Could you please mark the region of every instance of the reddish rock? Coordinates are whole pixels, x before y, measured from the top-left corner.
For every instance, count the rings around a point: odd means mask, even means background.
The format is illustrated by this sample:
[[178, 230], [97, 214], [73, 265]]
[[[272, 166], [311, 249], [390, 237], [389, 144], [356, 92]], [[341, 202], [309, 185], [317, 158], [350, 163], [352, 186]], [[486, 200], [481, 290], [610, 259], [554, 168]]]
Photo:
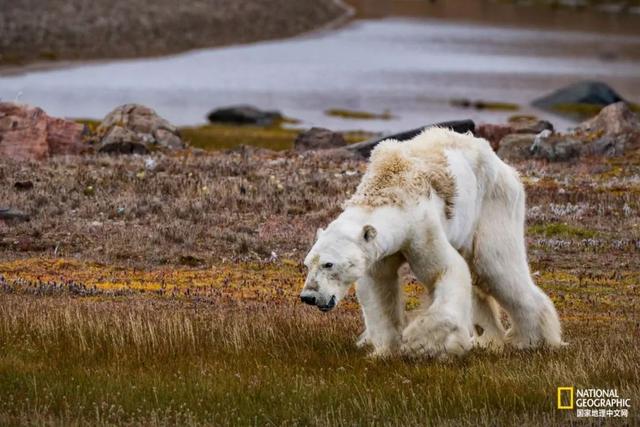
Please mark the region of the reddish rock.
[[0, 103], [0, 157], [4, 158], [7, 157], [19, 160], [38, 160], [46, 158], [49, 154], [49, 147], [46, 139], [47, 133], [47, 116], [41, 109], [12, 103]]
[[51, 155], [62, 154], [75, 154], [80, 152], [84, 149], [83, 138], [85, 130], [84, 126], [67, 120], [49, 117], [42, 109], [18, 103], [2, 102], [0, 106], [0, 158], [10, 158], [18, 160], [42, 160]]
[[299, 134], [294, 141], [294, 147], [296, 151], [320, 150], [344, 147], [346, 142], [342, 134], [337, 132], [334, 132], [328, 129], [316, 127], [312, 127], [312, 128]]
[[513, 133], [513, 128], [509, 125], [481, 124], [477, 128], [475, 134], [479, 137], [486, 139], [490, 144], [494, 151], [498, 150], [500, 145], [500, 141], [506, 136]]
[[83, 138], [87, 131], [84, 125], [71, 121], [58, 118], [48, 117], [47, 134], [47, 139], [49, 147], [49, 155], [75, 154], [79, 154], [86, 150], [87, 146], [83, 143]]
[[511, 120], [507, 124], [480, 124], [476, 130], [476, 136], [484, 138], [488, 140], [496, 152], [500, 147], [500, 141], [510, 134], [538, 134], [545, 130], [554, 130], [553, 126], [550, 122], [543, 120], [538, 120], [532, 117], [521, 117]]

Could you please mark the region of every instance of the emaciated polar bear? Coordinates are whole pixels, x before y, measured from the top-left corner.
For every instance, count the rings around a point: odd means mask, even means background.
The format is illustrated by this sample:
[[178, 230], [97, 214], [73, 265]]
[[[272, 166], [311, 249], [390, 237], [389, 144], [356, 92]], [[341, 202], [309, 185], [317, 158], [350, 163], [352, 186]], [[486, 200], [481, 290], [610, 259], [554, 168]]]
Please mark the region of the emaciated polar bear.
[[[486, 347], [501, 347], [505, 342], [519, 348], [562, 345], [560, 322], [551, 300], [532, 280], [528, 266], [524, 239], [525, 193], [516, 171], [499, 159], [486, 140], [440, 128], [430, 128], [409, 141], [386, 140], [380, 143], [372, 153], [369, 166], [354, 195], [346, 202], [344, 211], [324, 230], [318, 230], [317, 239], [305, 260], [309, 272], [300, 299], [325, 311], [335, 307], [354, 283], [367, 327], [357, 343], [374, 345], [374, 354], [382, 356], [398, 352], [443, 357], [463, 354], [475, 344]], [[427, 290], [421, 306], [411, 321], [406, 320], [398, 270], [405, 261]], [[499, 319], [499, 304], [508, 312], [512, 326], [506, 333]]]

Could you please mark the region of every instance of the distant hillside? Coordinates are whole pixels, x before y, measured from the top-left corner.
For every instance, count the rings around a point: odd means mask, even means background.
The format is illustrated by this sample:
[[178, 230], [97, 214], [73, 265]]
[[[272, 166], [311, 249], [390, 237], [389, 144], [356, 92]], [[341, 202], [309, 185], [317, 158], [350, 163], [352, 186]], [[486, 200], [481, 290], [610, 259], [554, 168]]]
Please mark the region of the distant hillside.
[[179, 2], [172, 0], [0, 0], [0, 65], [19, 65], [32, 62], [66, 59], [85, 59], [148, 56], [177, 52], [194, 48], [213, 46], [292, 36], [324, 25], [345, 14], [346, 9], [334, 0], [183, 0]]

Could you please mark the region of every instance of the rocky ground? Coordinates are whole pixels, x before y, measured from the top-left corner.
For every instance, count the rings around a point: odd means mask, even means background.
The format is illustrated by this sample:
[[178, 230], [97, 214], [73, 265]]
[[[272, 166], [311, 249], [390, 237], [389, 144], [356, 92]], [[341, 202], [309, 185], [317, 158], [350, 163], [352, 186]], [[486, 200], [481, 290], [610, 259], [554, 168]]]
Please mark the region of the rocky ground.
[[327, 24], [344, 15], [347, 10], [332, 0], [190, 0], [177, 2], [168, 0], [132, 0], [98, 1], [84, 0], [22, 1], [0, 0], [0, 66], [13, 66], [45, 61], [133, 57], [169, 54], [195, 48], [250, 42], [267, 39], [289, 37]]

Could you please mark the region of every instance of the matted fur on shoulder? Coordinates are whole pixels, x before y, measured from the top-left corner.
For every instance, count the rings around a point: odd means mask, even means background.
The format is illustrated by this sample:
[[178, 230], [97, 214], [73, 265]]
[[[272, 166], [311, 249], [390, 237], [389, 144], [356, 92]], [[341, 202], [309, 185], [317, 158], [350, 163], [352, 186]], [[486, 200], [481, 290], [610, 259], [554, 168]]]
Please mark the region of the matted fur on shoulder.
[[388, 205], [402, 206], [423, 197], [430, 197], [433, 191], [444, 201], [446, 218], [452, 218], [456, 192], [455, 180], [449, 171], [445, 149], [467, 149], [475, 143], [475, 138], [470, 134], [459, 134], [444, 128], [429, 128], [411, 140], [402, 142], [392, 139], [381, 142], [372, 152], [368, 168], [353, 196], [346, 202], [344, 206], [378, 207]]

